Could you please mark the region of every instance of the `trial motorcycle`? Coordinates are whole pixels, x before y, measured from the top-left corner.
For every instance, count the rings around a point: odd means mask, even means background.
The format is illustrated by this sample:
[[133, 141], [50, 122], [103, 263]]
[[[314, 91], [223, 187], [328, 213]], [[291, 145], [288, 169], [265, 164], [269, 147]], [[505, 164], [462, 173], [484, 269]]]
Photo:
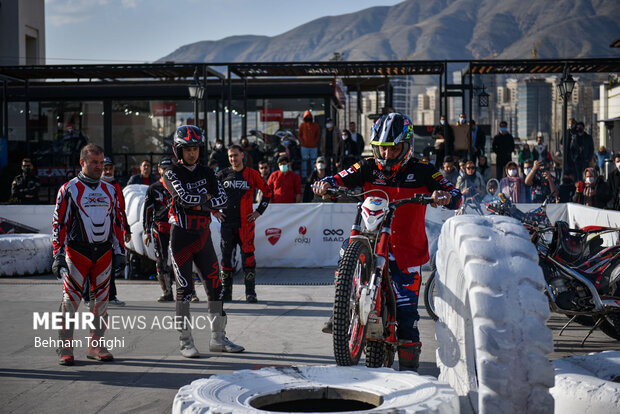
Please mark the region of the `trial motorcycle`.
[[340, 260], [337, 272], [333, 316], [333, 346], [336, 363], [340, 366], [357, 365], [363, 352], [367, 353], [365, 363], [367, 367], [390, 367], [393, 363], [398, 344], [396, 329], [396, 296], [392, 283], [392, 278], [388, 268], [388, 248], [390, 241], [392, 219], [397, 208], [405, 204], [429, 204], [433, 202], [432, 197], [422, 194], [396, 201], [390, 201], [387, 193], [381, 190], [371, 190], [361, 193], [355, 193], [343, 187], [333, 187], [326, 190], [329, 196], [359, 198], [369, 193], [383, 193], [378, 196], [369, 195], [357, 205], [357, 211], [348, 244]]
[[566, 222], [558, 221], [552, 226], [546, 214], [546, 202], [539, 207], [527, 213], [522, 212], [499, 192], [500, 200], [487, 205], [487, 209], [493, 213], [513, 217], [519, 220], [530, 233], [530, 237], [538, 252], [540, 265], [545, 279], [545, 290], [552, 311], [566, 315], [572, 319], [561, 329], [560, 336], [570, 323], [575, 322], [593, 326], [581, 343], [583, 345], [592, 332], [598, 328], [607, 335], [620, 341], [620, 241], [616, 238], [616, 243], [608, 247], [603, 247], [603, 235], [614, 233], [620, 236], [620, 228], [590, 226], [579, 229], [570, 229]]

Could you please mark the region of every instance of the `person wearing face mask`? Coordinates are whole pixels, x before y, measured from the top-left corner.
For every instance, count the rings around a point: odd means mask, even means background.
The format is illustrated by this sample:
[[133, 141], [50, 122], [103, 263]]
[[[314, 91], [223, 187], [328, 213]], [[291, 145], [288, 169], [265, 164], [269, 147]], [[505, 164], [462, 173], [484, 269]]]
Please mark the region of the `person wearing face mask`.
[[306, 110], [303, 116], [303, 122], [299, 127], [298, 136], [301, 146], [301, 155], [302, 163], [301, 168], [302, 176], [306, 178], [308, 171], [311, 160], [316, 158], [318, 154], [318, 146], [320, 138], [320, 127], [314, 120], [312, 114], [309, 110]]
[[573, 172], [576, 177], [579, 177], [584, 169], [589, 167], [594, 155], [594, 146], [592, 136], [591, 136], [585, 132], [585, 126], [583, 122], [577, 122], [575, 130], [576, 134], [571, 137], [569, 144], [567, 168]]
[[542, 203], [549, 197], [556, 198], [559, 194], [559, 184], [551, 172], [551, 164], [547, 161], [541, 161], [535, 160], [530, 171], [526, 170], [526, 177], [524, 182], [526, 186], [531, 186], [531, 202], [536, 203]]
[[500, 180], [500, 184], [499, 188], [501, 193], [513, 203], [524, 203], [526, 200], [524, 180], [519, 175], [518, 165], [513, 161], [511, 161], [506, 164], [505, 169], [506, 176]]
[[494, 136], [492, 143], [492, 151], [496, 153], [497, 156], [496, 161], [496, 170], [497, 178], [501, 179], [507, 163], [512, 160], [512, 153], [515, 148], [514, 139], [512, 135], [508, 132], [507, 123], [506, 121], [501, 121], [499, 125], [499, 133]]
[[270, 203], [298, 203], [302, 201], [301, 182], [300, 176], [290, 169], [289, 160], [287, 156], [280, 156], [278, 159], [278, 170], [273, 172], [269, 177], [267, 184], [273, 195]]
[[609, 200], [610, 198], [609, 187], [602, 177], [599, 176], [595, 168], [586, 168], [583, 175], [584, 181], [577, 182], [576, 191], [573, 200], [575, 203], [598, 208], [604, 208]]
[[322, 132], [320, 143], [320, 153], [326, 158], [328, 175], [329, 174], [333, 173], [334, 167], [334, 158], [338, 148], [338, 144], [341, 137], [340, 131], [335, 126], [334, 121], [330, 118], [326, 118], [325, 128]]
[[615, 167], [615, 170], [609, 174], [609, 182], [611, 199], [610, 202], [610, 207], [616, 210], [620, 210], [620, 152], [616, 152], [613, 158]]
[[459, 116], [458, 122], [454, 130], [454, 151], [460, 158], [465, 159], [469, 158], [472, 153], [472, 141], [471, 128], [469, 124], [466, 120], [465, 115], [461, 113]]
[[[524, 162], [523, 167], [523, 173], [524, 181], [526, 181], [526, 178], [528, 174], [532, 171], [533, 165], [533, 161], [528, 159]], [[532, 201], [532, 186], [526, 184], [526, 203], [531, 203]]]
[[312, 173], [309, 177], [306, 184], [306, 190], [307, 194], [304, 192], [304, 200], [310, 202], [316, 203], [327, 202], [335, 202], [337, 199], [323, 199], [323, 197], [313, 193], [311, 185], [316, 181], [320, 181], [327, 176], [326, 167], [326, 161], [323, 156], [319, 156], [316, 160], [315, 164], [315, 168]]
[[210, 155], [208, 166], [213, 159], [217, 162], [218, 170], [221, 170], [230, 166], [228, 158], [227, 150], [225, 149], [224, 144], [222, 140], [218, 138], [215, 142], [214, 148]]
[[534, 160], [534, 156], [532, 152], [530, 149], [528, 142], [524, 143], [522, 149], [519, 153], [518, 158], [519, 165], [521, 170], [524, 174], [526, 177], [527, 173], [524, 172], [524, 165], [526, 161], [530, 161], [533, 162]]
[[346, 168], [360, 160], [360, 154], [359, 149], [356, 143], [352, 140], [350, 131], [344, 129], [341, 133], [341, 139], [339, 140], [335, 156], [335, 166], [339, 169]]
[[24, 158], [22, 161], [22, 173], [14, 178], [11, 189], [11, 197], [17, 204], [39, 204], [39, 193], [40, 183], [38, 178], [33, 173], [33, 164], [29, 158]]

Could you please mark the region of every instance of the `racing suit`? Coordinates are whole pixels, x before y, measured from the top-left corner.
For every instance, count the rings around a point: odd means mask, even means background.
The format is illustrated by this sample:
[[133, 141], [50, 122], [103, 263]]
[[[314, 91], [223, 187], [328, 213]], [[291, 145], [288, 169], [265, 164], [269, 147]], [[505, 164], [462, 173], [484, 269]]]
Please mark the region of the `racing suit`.
[[143, 222], [144, 234], [150, 236], [154, 243], [156, 260], [157, 277], [165, 297], [172, 297], [172, 288], [170, 270], [168, 264], [168, 249], [170, 237], [170, 229], [171, 225], [168, 221], [168, 213], [172, 197], [164, 185], [163, 178], [149, 186], [146, 193], [143, 214]]
[[[76, 312], [82, 296], [83, 288], [86, 278], [90, 280], [94, 304], [91, 309], [95, 316], [95, 329], [91, 331], [91, 338], [98, 339], [104, 335], [110, 284], [110, 280], [113, 256], [125, 255], [125, 247], [123, 237], [124, 210], [120, 207], [120, 198], [114, 186], [102, 180], [89, 178], [81, 173], [76, 177], [64, 184], [59, 190], [53, 217], [53, 253], [55, 260], [61, 256], [65, 257], [68, 273], [63, 279], [63, 296], [60, 308], [61, 312], [72, 314]], [[73, 338], [73, 327], [64, 324], [59, 334], [59, 338], [66, 341]], [[72, 354], [72, 348], [58, 349], [61, 355]]]
[[207, 294], [209, 314], [212, 329], [210, 347], [210, 351], [240, 352], [243, 348], [229, 342], [225, 336], [226, 316], [220, 299], [221, 291], [221, 284], [217, 257], [212, 243], [210, 229], [210, 212], [224, 205], [227, 200], [225, 191], [210, 168], [197, 165], [191, 170], [181, 163], [167, 169], [164, 174], [164, 185], [173, 197], [169, 213], [169, 220], [171, 224], [170, 241], [170, 248], [172, 256], [172, 264], [176, 280], [176, 309], [177, 323], [180, 333], [181, 353], [185, 356], [184, 350], [195, 350], [190, 328], [190, 300], [194, 291], [193, 264], [195, 264]]
[[[425, 205], [405, 204], [395, 211], [393, 218], [389, 249], [389, 266], [396, 296], [397, 314], [397, 333], [400, 343], [421, 345], [417, 325], [419, 318], [417, 307], [421, 280], [420, 270], [422, 265], [429, 261], [428, 244], [425, 227]], [[417, 194], [431, 193], [436, 190], [442, 190], [450, 193], [452, 197], [450, 202], [446, 207], [450, 209], [457, 209], [461, 201], [461, 192], [451, 183], [431, 164], [423, 163], [413, 158], [399, 171], [388, 177], [379, 169], [374, 158], [369, 158], [357, 163], [333, 176], [322, 179], [332, 184], [350, 188], [362, 186], [364, 191], [375, 189], [384, 190], [392, 201], [411, 197]], [[399, 348], [399, 361], [401, 358], [401, 353]]]
[[255, 222], [248, 220], [248, 215], [253, 212], [253, 201], [254, 189], [262, 191], [262, 198], [256, 211], [262, 215], [269, 203], [272, 193], [258, 171], [248, 167], [236, 172], [231, 166], [220, 171], [217, 175], [222, 183], [228, 198], [228, 202], [222, 211], [224, 215], [221, 225], [221, 239], [223, 296], [224, 300], [229, 300], [232, 293], [232, 277], [234, 270], [232, 263], [232, 256], [235, 246], [240, 245], [243, 259], [244, 279], [246, 290], [246, 296], [251, 295], [255, 298], [255, 259], [254, 254]]

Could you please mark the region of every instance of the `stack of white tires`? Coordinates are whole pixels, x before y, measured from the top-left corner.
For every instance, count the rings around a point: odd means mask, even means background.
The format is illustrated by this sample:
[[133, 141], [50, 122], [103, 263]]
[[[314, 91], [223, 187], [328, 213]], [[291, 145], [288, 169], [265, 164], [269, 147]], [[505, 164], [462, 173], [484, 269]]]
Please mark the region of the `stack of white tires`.
[[46, 273], [51, 272], [52, 258], [52, 236], [49, 234], [6, 234], [0, 236], [0, 276], [19, 276]]
[[553, 349], [552, 333], [546, 325], [549, 314], [548, 302], [543, 292], [544, 280], [535, 248], [529, 239], [528, 233], [518, 221], [508, 217], [463, 215], [450, 218], [444, 225], [440, 236], [437, 255], [437, 294], [434, 305], [439, 319], [436, 324], [436, 334], [439, 345], [436, 358], [440, 373], [439, 379], [450, 384], [461, 397], [461, 412], [516, 414], [553, 412], [554, 401], [549, 391], [554, 383], [554, 370], [548, 358]]

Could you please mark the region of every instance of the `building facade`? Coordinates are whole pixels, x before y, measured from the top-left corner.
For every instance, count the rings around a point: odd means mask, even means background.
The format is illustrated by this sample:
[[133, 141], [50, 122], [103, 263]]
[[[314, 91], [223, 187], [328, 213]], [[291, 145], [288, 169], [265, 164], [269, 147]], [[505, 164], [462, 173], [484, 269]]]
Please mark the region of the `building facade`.
[[7, 65], [45, 65], [45, 0], [2, 0], [0, 7], [0, 66]]

